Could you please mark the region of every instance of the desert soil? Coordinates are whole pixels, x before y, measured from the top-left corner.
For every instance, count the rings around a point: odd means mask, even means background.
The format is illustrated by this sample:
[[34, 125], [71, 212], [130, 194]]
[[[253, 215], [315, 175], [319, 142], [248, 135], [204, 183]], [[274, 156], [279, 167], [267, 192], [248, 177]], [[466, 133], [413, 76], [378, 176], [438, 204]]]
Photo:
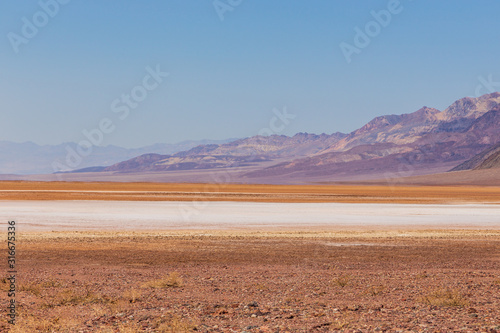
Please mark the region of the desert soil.
[[[500, 232], [463, 230], [377, 231], [359, 230], [355, 231], [303, 232], [185, 231], [148, 233], [62, 232], [23, 234], [19, 244], [18, 281], [20, 313], [15, 332], [304, 332], [500, 332]], [[7, 331], [4, 320], [1, 325], [2, 331]], [[4, 309], [7, 303], [2, 297], [1, 305]]]
[[220, 184], [160, 183], [117, 183], [95, 182], [44, 182], [4, 181], [0, 184], [0, 200], [97, 200], [150, 201], [240, 201], [263, 202], [332, 202], [355, 203], [494, 203], [500, 203], [500, 187], [458, 186], [426, 186], [360, 185], [260, 185]]

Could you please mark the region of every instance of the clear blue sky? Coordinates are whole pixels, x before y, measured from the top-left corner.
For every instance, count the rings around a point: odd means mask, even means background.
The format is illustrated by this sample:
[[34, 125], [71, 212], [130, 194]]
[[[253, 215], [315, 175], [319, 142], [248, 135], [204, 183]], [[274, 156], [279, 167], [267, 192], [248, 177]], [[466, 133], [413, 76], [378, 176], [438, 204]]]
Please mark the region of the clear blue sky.
[[[39, 1], [3, 1], [0, 5], [0, 140], [33, 141], [42, 145], [82, 140], [82, 130], [95, 128], [103, 117], [111, 119], [116, 128], [104, 137], [104, 143], [133, 147], [159, 142], [171, 143], [191, 139], [217, 139], [252, 136], [268, 126], [274, 116], [272, 109], [285, 107], [296, 116], [280, 134], [291, 135], [301, 131], [315, 133], [350, 132], [380, 114], [398, 114], [412, 112], [425, 105], [442, 109], [461, 97], [474, 96], [480, 75], [500, 83], [500, 2], [495, 0], [471, 1], [401, 0], [397, 13], [391, 14], [391, 21], [377, 33], [374, 29], [369, 45], [359, 49], [348, 64], [339, 45], [343, 42], [354, 45], [355, 28], [365, 29], [367, 23], [374, 20], [371, 11], [387, 10], [390, 1], [280, 0], [219, 0], [236, 4], [220, 18], [211, 0], [185, 0], [117, 1], [73, 0], [61, 6], [54, 16], [39, 14], [41, 7]], [[111, 109], [111, 103], [143, 82], [147, 67], [155, 68], [157, 64], [170, 75], [122, 120]], [[23, 16], [32, 24], [36, 17], [41, 27], [14, 51], [11, 33], [23, 37]]]

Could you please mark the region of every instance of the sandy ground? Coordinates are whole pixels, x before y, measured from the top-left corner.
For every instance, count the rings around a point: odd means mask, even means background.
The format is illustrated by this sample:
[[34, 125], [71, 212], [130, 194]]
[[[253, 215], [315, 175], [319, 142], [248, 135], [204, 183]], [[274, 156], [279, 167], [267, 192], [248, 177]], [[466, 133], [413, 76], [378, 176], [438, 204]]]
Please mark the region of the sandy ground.
[[0, 216], [18, 221], [18, 231], [111, 230], [152, 230], [223, 229], [227, 230], [262, 229], [266, 230], [279, 229], [291, 230], [298, 229], [344, 229], [363, 228], [376, 229], [455, 228], [500, 229], [500, 205], [459, 204], [453, 205], [391, 204], [308, 203], [269, 203], [247, 202], [180, 202], [136, 201], [132, 202], [120, 201], [0, 201]]

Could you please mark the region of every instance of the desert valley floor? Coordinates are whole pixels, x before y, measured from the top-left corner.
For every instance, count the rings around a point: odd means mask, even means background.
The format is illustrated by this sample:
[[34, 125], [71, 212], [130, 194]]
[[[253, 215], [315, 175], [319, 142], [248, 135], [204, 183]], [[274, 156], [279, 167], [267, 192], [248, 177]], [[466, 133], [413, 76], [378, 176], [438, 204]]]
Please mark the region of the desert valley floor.
[[[18, 251], [18, 324], [11, 328], [2, 317], [0, 331], [23, 332], [412, 332], [500, 332], [500, 187], [374, 186], [323, 185], [299, 186], [116, 183], [0, 182], [0, 211], [5, 221], [15, 219], [17, 223]], [[0, 292], [5, 293], [9, 284], [4, 278], [0, 282]], [[8, 299], [1, 297], [1, 307], [6, 308]]]

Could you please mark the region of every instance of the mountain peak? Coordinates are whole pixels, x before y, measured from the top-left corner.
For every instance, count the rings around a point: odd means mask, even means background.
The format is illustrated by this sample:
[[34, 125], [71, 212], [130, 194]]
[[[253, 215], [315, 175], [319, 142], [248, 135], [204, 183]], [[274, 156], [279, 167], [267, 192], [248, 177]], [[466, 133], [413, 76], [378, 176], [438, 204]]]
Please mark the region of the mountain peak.
[[496, 107], [500, 104], [500, 93], [497, 92], [489, 94], [483, 95], [479, 97], [466, 97], [458, 100], [453, 103], [445, 110], [440, 114], [440, 120], [446, 121], [450, 121], [454, 120], [458, 118], [478, 118], [483, 114]]

